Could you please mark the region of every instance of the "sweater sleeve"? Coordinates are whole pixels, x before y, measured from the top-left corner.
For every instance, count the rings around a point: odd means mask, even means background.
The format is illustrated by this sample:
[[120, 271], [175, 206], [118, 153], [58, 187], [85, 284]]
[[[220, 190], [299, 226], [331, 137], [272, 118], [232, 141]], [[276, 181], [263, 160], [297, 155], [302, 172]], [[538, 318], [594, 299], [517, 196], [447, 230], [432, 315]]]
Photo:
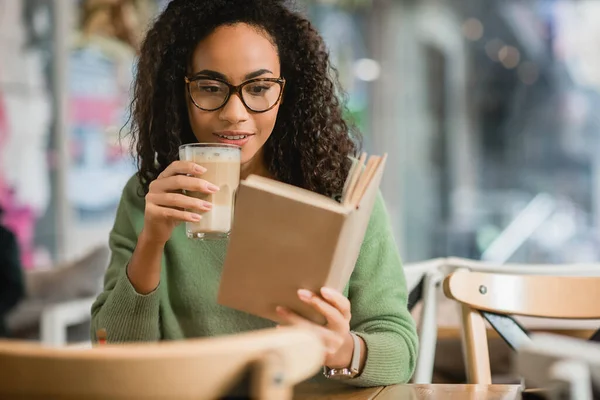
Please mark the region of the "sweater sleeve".
[[137, 193], [138, 186], [134, 176], [125, 187], [117, 211], [114, 225], [109, 237], [109, 245], [111, 252], [111, 256], [108, 268], [105, 275], [103, 292], [99, 295], [92, 307], [91, 335], [92, 341], [96, 341], [96, 332], [100, 329], [105, 329], [107, 334], [107, 341], [112, 342], [155, 341], [160, 339], [159, 315], [159, 298], [160, 286], [151, 293], [144, 295], [137, 293], [126, 274], [126, 269], [137, 242], [138, 233], [141, 226], [136, 226], [135, 221], [143, 222], [144, 204], [143, 199]]
[[404, 273], [398, 251], [392, 233], [386, 208], [382, 196], [378, 195], [356, 265], [348, 286], [348, 295], [352, 309], [351, 329], [365, 341], [367, 349], [367, 356], [364, 369], [357, 378], [344, 382], [356, 386], [374, 386], [406, 383], [411, 377], [415, 367], [418, 348], [418, 341], [415, 323], [407, 308], [407, 290]]

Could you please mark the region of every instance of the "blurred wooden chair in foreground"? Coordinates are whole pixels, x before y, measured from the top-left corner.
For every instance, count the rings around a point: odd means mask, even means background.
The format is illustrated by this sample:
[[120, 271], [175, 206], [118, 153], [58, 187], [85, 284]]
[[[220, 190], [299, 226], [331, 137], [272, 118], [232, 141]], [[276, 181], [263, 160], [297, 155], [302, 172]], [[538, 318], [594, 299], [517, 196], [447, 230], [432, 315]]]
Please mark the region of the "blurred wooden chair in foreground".
[[248, 397], [263, 399], [291, 399], [294, 385], [316, 374], [323, 363], [324, 350], [320, 339], [311, 332], [292, 328], [281, 328], [221, 337], [171, 342], [136, 344], [111, 344], [88, 349], [43, 347], [37, 344], [19, 341], [0, 341], [0, 398], [21, 399], [178, 399], [214, 399], [229, 395], [248, 376], [250, 380]]

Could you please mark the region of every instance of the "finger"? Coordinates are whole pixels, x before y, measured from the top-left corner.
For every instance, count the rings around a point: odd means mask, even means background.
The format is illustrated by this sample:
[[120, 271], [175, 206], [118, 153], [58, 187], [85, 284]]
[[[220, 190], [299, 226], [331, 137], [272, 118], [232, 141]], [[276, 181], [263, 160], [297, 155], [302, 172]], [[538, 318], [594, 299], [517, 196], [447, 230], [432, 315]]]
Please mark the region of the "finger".
[[326, 300], [341, 312], [345, 319], [351, 319], [351, 305], [349, 299], [344, 296], [343, 294], [336, 290], [324, 286], [321, 290], [321, 294], [325, 300]]
[[310, 327], [310, 325], [314, 325], [312, 322], [300, 316], [296, 313], [284, 307], [279, 306], [276, 309], [277, 314], [279, 315], [283, 322], [287, 323], [289, 325], [303, 326]]
[[206, 193], [208, 194], [219, 192], [219, 187], [205, 180], [195, 177], [183, 175], [176, 175], [170, 177], [153, 181], [150, 187], [150, 191], [157, 193], [171, 192], [183, 190]]
[[298, 291], [298, 295], [301, 300], [312, 307], [326, 318], [329, 327], [335, 330], [344, 329], [348, 324], [348, 320], [336, 307], [307, 290], [302, 289]]
[[154, 204], [147, 204], [146, 212], [153, 215], [166, 219], [179, 221], [186, 222], [197, 222], [201, 220], [202, 216], [193, 212], [178, 210], [171, 208], [158, 206]]
[[337, 352], [343, 343], [343, 338], [335, 332], [331, 330], [316, 324], [300, 316], [296, 313], [284, 307], [277, 307], [277, 313], [285, 324], [311, 329], [317, 333], [321, 338], [324, 344], [327, 349], [328, 353], [333, 353]]
[[149, 193], [146, 198], [147, 202], [153, 203], [160, 206], [175, 208], [183, 210], [204, 211], [208, 211], [212, 209], [212, 203], [200, 199], [176, 193]]
[[206, 168], [200, 165], [190, 161], [174, 161], [159, 175], [157, 179], [161, 179], [166, 178], [173, 176], [182, 174], [184, 175], [189, 174], [193, 175], [202, 174], [206, 172]]

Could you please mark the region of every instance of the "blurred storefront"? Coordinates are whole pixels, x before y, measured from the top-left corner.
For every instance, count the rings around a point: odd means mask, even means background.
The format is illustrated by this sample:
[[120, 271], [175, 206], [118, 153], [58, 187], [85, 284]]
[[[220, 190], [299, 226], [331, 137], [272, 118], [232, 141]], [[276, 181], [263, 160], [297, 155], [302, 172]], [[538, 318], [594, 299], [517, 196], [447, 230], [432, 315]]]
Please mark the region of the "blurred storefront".
[[55, 227], [54, 221], [46, 216], [51, 214], [55, 204], [52, 195], [52, 177], [50, 172], [49, 148], [52, 140], [53, 103], [51, 79], [52, 51], [52, 3], [39, 1], [1, 1], [0, 6], [0, 206], [4, 211], [3, 222], [17, 237], [21, 250], [23, 266], [32, 268], [38, 258], [48, 258], [55, 245], [53, 238]]
[[148, 22], [167, 3], [163, 1], [67, 0], [63, 1], [7, 0], [0, 2], [0, 186], [0, 203], [5, 211], [3, 223], [16, 232], [21, 246], [23, 263], [28, 268], [44, 266], [58, 260], [71, 259], [106, 241], [123, 186], [135, 170], [135, 163], [130, 153], [127, 132], [128, 108], [136, 55], [136, 45]]

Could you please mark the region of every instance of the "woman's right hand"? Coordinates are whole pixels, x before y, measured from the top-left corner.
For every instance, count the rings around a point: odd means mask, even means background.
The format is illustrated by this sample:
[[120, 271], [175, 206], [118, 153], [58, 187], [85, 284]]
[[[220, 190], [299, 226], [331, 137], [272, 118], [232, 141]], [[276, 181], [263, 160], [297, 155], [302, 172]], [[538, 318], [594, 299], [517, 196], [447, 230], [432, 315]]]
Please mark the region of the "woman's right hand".
[[154, 243], [164, 245], [170, 237], [174, 228], [182, 222], [198, 222], [202, 217], [197, 212], [209, 211], [213, 207], [210, 202], [191, 197], [183, 194], [182, 190], [206, 193], [215, 193], [220, 189], [216, 186], [199, 177], [207, 170], [203, 167], [190, 161], [173, 161], [149, 186], [149, 191], [146, 196], [145, 215], [143, 233], [147, 239]]

